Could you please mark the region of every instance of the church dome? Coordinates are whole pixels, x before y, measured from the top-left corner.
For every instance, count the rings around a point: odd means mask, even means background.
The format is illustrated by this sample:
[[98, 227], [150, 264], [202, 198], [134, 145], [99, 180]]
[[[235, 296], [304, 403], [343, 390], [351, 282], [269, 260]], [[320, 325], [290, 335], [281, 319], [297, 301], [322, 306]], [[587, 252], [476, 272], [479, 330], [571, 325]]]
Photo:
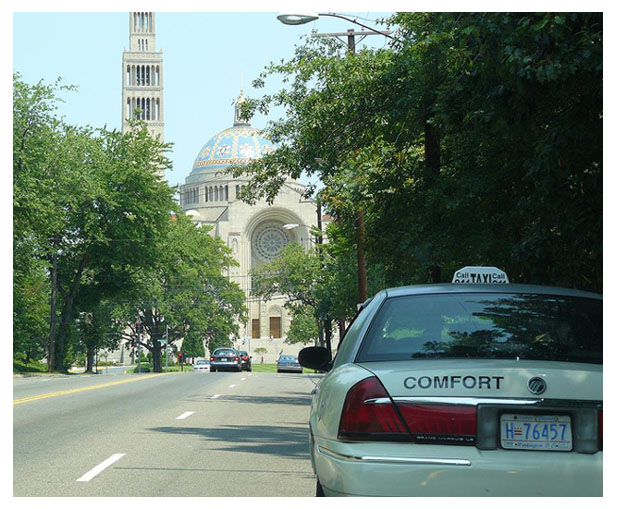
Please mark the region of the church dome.
[[242, 93], [236, 102], [234, 123], [233, 127], [224, 130], [213, 137], [202, 147], [193, 165], [192, 174], [212, 171], [216, 173], [231, 166], [246, 164], [252, 160], [260, 158], [264, 155], [272, 152], [277, 148], [274, 144], [262, 136], [261, 131], [254, 128], [241, 116], [240, 105], [245, 100]]

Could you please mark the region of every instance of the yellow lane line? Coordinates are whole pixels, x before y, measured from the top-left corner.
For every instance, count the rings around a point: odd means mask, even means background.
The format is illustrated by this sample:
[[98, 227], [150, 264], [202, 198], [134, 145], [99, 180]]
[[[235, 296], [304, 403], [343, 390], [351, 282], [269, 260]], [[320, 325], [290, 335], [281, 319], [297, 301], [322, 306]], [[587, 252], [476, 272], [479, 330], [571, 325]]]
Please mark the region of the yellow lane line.
[[175, 374], [173, 371], [169, 373], [162, 373], [144, 376], [132, 379], [118, 381], [84, 387], [37, 395], [13, 400], [13, 405], [15, 405], [31, 401], [48, 398], [70, 394], [113, 386], [163, 376]]

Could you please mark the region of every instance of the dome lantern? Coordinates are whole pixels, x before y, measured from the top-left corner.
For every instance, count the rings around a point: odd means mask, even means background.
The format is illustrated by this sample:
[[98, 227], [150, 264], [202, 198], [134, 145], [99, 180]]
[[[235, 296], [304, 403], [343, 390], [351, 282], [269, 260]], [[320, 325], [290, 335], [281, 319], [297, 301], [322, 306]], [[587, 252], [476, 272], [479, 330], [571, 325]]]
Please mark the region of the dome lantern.
[[241, 89], [239, 98], [235, 102], [234, 127], [243, 126], [250, 126], [250, 122], [246, 118], [242, 116], [242, 104], [246, 102], [246, 99], [243, 94], [243, 92]]

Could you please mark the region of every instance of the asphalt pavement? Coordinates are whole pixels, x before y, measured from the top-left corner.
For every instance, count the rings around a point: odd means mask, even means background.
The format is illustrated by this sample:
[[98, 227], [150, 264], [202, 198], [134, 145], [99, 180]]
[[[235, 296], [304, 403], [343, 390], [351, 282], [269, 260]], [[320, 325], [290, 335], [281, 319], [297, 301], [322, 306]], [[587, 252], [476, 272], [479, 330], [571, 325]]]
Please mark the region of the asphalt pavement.
[[230, 497], [301, 497], [314, 495], [315, 483], [308, 452], [308, 421], [311, 392], [320, 375], [260, 373], [191, 373], [161, 374], [16, 378], [14, 382], [13, 443], [13, 495], [17, 497], [46, 496], [96, 497], [135, 496], [177, 497], [181, 496]]

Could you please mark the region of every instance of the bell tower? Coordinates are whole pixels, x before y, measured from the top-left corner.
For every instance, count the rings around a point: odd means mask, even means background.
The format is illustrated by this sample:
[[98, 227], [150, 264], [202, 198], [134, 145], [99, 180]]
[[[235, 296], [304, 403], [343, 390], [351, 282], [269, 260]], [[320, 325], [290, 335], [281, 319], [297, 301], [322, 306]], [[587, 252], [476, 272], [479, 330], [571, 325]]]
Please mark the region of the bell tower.
[[156, 51], [155, 16], [154, 12], [130, 12], [129, 17], [129, 50], [124, 49], [122, 61], [122, 131], [126, 132], [129, 128], [128, 120], [137, 118], [145, 121], [152, 136], [164, 141], [163, 88], [163, 56], [162, 51]]

